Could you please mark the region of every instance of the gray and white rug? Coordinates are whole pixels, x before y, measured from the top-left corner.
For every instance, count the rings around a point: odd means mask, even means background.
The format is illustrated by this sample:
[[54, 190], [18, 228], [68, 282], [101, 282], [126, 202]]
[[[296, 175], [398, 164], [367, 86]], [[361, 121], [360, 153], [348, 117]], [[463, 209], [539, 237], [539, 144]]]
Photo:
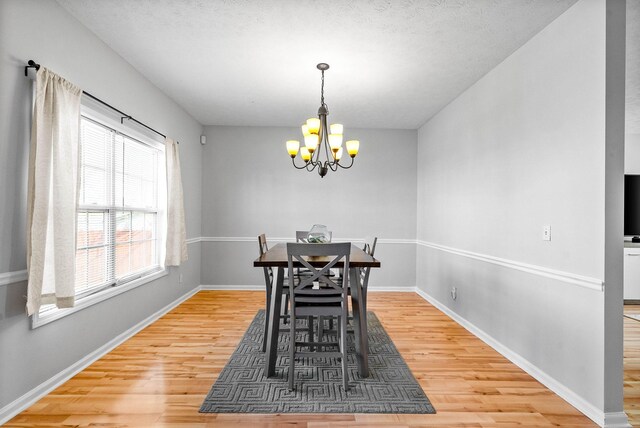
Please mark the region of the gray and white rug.
[[265, 354], [261, 352], [264, 317], [264, 310], [260, 310], [249, 327], [239, 345], [208, 394], [200, 409], [204, 413], [389, 413], [418, 414], [435, 413], [435, 410], [386, 332], [373, 312], [368, 312], [369, 352], [370, 378], [362, 378], [358, 375], [353, 334], [349, 334], [349, 352], [348, 357], [350, 389], [345, 392], [342, 386], [341, 364], [337, 358], [299, 358], [295, 366], [296, 391], [289, 391], [287, 379], [288, 367], [288, 333], [282, 333], [279, 338], [278, 354], [275, 377], [265, 378], [264, 373]]

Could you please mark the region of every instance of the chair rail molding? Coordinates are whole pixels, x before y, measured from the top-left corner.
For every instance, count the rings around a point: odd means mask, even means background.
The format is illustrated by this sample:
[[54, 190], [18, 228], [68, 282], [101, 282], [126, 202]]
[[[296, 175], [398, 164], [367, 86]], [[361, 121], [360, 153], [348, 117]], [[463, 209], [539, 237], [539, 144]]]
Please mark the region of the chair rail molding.
[[[205, 236], [198, 238], [202, 242], [257, 242], [257, 235], [254, 237], [214, 237], [210, 236], [206, 237]], [[403, 244], [416, 245], [416, 239], [378, 238], [378, 244]], [[347, 242], [364, 243], [366, 239], [360, 238], [335, 237], [333, 240], [343, 242]], [[295, 242], [295, 238], [289, 237], [268, 237], [268, 242]]]
[[[446, 246], [422, 240], [397, 238], [378, 238], [378, 244], [392, 244], [415, 245], [433, 249], [509, 268], [579, 286], [593, 290], [603, 292], [605, 284], [602, 279], [590, 277], [545, 267], [521, 262]], [[200, 242], [255, 242], [257, 239], [257, 234], [256, 237], [233, 237], [205, 236], [198, 238]], [[289, 237], [269, 237], [269, 242], [294, 242], [296, 239]], [[364, 243], [364, 239], [360, 238], [345, 238], [337, 237], [335, 241], [349, 241], [357, 243]]]
[[545, 277], [597, 291], [603, 292], [605, 285], [603, 279], [594, 278], [535, 265], [502, 258], [450, 247], [426, 241], [416, 240], [418, 246], [429, 248], [485, 262]]
[[27, 270], [12, 271], [3, 273], [0, 273], [0, 286], [2, 286], [20, 282], [27, 280]]
[[[601, 292], [604, 291], [604, 283], [602, 279], [594, 278], [521, 262], [450, 247], [426, 241], [411, 239], [385, 238], [378, 238], [378, 244], [390, 244], [415, 245], [433, 249], [517, 270], [549, 278]], [[192, 244], [202, 242], [255, 242], [258, 237], [223, 237], [201, 236], [187, 239], [187, 244]], [[3, 286], [27, 280], [27, 270], [0, 273], [0, 286]], [[287, 237], [268, 238], [272, 242], [294, 242], [295, 239]], [[337, 241], [349, 241], [357, 243], [364, 243], [364, 238], [336, 238]]]
[[[23, 270], [0, 273], [0, 287], [3, 286], [25, 281], [28, 279], [27, 270], [23, 268]], [[187, 244], [192, 244], [197, 243], [202, 241], [202, 237], [194, 237], [186, 240]]]

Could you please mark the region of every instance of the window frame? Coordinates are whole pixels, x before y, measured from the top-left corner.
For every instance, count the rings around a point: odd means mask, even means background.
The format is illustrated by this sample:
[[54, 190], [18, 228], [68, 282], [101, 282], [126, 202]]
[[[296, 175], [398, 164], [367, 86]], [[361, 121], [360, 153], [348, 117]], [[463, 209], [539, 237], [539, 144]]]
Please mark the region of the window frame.
[[[164, 247], [166, 240], [166, 195], [161, 195], [162, 191], [166, 192], [166, 185], [162, 186], [162, 180], [166, 180], [166, 172], [164, 168], [165, 150], [164, 142], [156, 134], [144, 133], [125, 125], [119, 116], [115, 116], [114, 112], [87, 97], [82, 97], [81, 117], [97, 124], [136, 142], [158, 150], [158, 165], [155, 182], [157, 195], [156, 210], [145, 208], [126, 206], [118, 207], [114, 204], [106, 206], [94, 205], [77, 205], [76, 212], [97, 212], [109, 214], [113, 223], [111, 230], [112, 236], [116, 233], [115, 217], [117, 211], [130, 212], [152, 212], [156, 214], [155, 237], [156, 255], [158, 263], [151, 268], [131, 273], [130, 275], [117, 279], [113, 275], [113, 280], [99, 285], [93, 286], [76, 293], [74, 307], [61, 309], [54, 307], [49, 307], [32, 315], [31, 320], [31, 329], [36, 328], [133, 289], [168, 275], [168, 271], [164, 263]], [[115, 258], [115, 237], [111, 236], [109, 246], [110, 255]], [[114, 179], [115, 171], [112, 171], [110, 180]], [[112, 158], [112, 170], [115, 162]], [[113, 269], [115, 269], [115, 260], [113, 260]]]

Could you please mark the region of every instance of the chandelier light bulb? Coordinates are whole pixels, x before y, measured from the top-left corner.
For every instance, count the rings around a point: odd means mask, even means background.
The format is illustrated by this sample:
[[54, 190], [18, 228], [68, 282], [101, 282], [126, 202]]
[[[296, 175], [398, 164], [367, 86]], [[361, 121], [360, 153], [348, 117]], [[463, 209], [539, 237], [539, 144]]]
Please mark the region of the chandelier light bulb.
[[318, 134], [310, 134], [304, 137], [306, 147], [310, 153], [313, 153], [318, 145], [319, 141], [319, 137]]
[[349, 154], [353, 159], [357, 154], [359, 149], [359, 140], [350, 140], [346, 142], [346, 147]]
[[302, 158], [305, 162], [309, 162], [311, 158], [311, 154], [307, 147], [301, 147], [300, 149], [300, 153]]
[[286, 144], [287, 150], [290, 156], [294, 159], [297, 154], [300, 146], [300, 142], [296, 140], [290, 140], [286, 142]]
[[333, 124], [331, 125], [330, 126], [330, 133], [333, 134], [338, 134], [342, 135], [343, 133], [343, 125], [341, 124]]
[[311, 118], [307, 120], [306, 124], [308, 128], [309, 133], [318, 135], [320, 128], [320, 119], [316, 118]]
[[334, 157], [336, 161], [339, 161], [341, 159], [343, 152], [343, 148], [341, 147], [337, 150], [338, 151], [334, 153]]
[[342, 135], [340, 134], [330, 134], [329, 137], [329, 145], [333, 152], [335, 152], [341, 147], [342, 143]]

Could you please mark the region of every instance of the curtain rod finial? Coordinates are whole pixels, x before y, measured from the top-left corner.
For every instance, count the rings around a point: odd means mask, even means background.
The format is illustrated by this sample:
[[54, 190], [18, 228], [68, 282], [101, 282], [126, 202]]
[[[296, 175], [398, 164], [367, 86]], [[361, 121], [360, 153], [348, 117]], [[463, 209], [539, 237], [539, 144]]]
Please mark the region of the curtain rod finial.
[[28, 60], [27, 64], [29, 65], [25, 66], [25, 77], [29, 76], [28, 75], [28, 69], [31, 68], [35, 68], [37, 72], [38, 69], [39, 71], [40, 65], [41, 64], [34, 63], [36, 62], [32, 60]]

